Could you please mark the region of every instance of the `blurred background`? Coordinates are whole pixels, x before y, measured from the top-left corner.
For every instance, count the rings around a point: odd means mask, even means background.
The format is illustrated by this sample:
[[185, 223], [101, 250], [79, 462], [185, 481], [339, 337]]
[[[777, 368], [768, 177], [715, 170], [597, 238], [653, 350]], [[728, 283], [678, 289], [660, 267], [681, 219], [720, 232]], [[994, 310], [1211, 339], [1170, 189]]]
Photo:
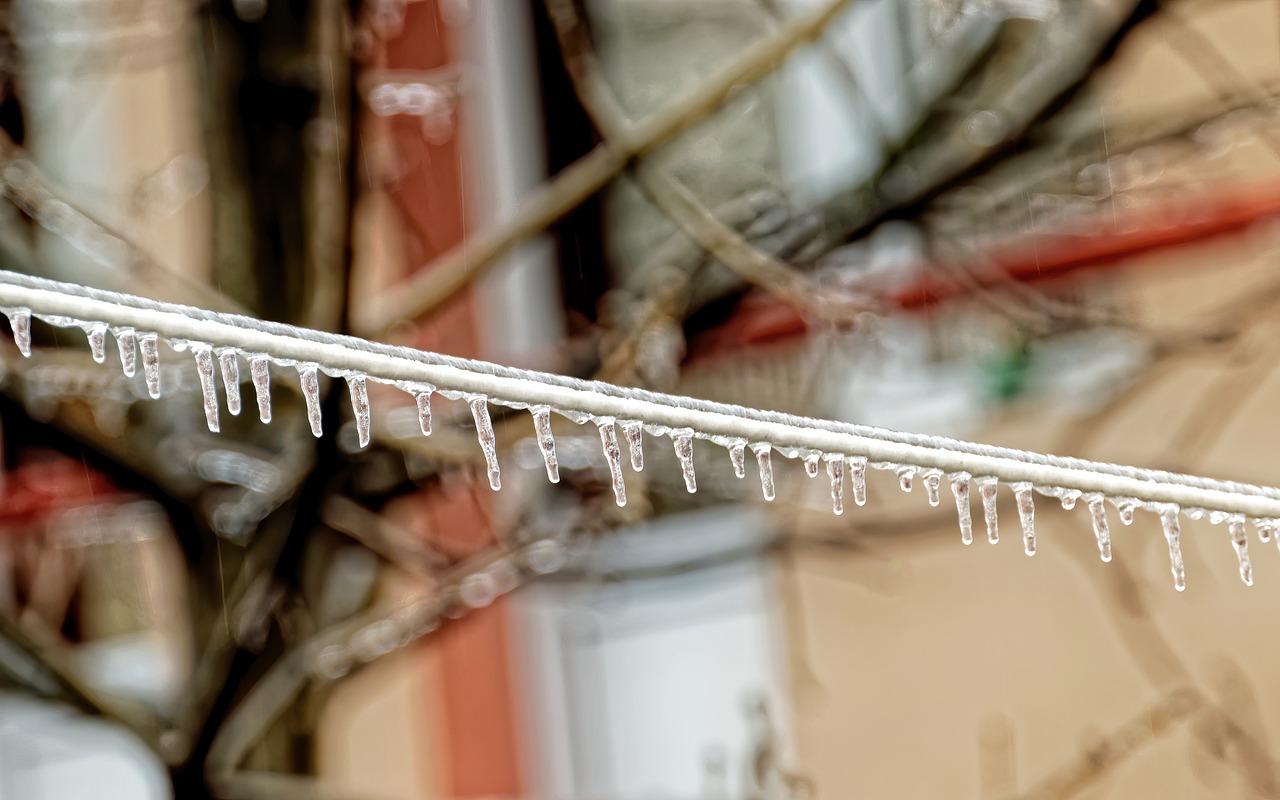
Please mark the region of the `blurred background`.
[[[8, 270], [467, 357], [779, 411], [1268, 485], [1280, 484], [1274, 404], [1280, 361], [1280, 5], [1253, 0], [12, 0], [0, 6], [0, 255]], [[1280, 601], [1280, 554], [1255, 544], [1255, 586], [1240, 582], [1230, 538], [1204, 520], [1183, 530], [1189, 589], [1175, 593], [1157, 520], [1113, 527], [1115, 560], [1102, 563], [1084, 510], [1040, 506], [1040, 552], [1029, 560], [1014, 541], [961, 545], [949, 499], [937, 510], [891, 475], [871, 474], [868, 505], [833, 517], [827, 484], [794, 460], [776, 459], [778, 499], [764, 502], [751, 457], [743, 479], [718, 447], [700, 449], [697, 494], [688, 492], [669, 444], [648, 438], [643, 473], [626, 467], [628, 505], [617, 507], [597, 431], [554, 416], [561, 481], [550, 484], [529, 415], [493, 409], [504, 488], [492, 492], [467, 404], [435, 397], [429, 438], [408, 395], [372, 386], [373, 444], [360, 448], [342, 382], [324, 380], [326, 431], [313, 438], [295, 377], [276, 375], [270, 426], [246, 412], [208, 433], [194, 365], [166, 354], [163, 398], [151, 400], [142, 378], [91, 361], [83, 337], [37, 323], [30, 360], [0, 336], [0, 798], [445, 798], [650, 799], [1280, 797], [1280, 654], [1266, 620]]]

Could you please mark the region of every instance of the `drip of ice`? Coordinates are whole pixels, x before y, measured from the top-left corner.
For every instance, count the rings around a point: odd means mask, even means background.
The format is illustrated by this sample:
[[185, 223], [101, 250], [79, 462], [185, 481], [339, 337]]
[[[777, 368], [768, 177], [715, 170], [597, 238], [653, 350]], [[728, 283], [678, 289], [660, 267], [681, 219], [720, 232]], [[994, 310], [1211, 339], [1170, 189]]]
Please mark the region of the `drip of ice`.
[[272, 418], [272, 412], [270, 386], [269, 360], [263, 356], [257, 356], [250, 359], [250, 365], [251, 379], [254, 386], [261, 423], [269, 423]]
[[1173, 576], [1175, 589], [1180, 592], [1185, 590], [1185, 573], [1183, 559], [1180, 546], [1180, 526], [1177, 507], [1171, 507], [1163, 510], [1160, 515], [1164, 534], [1168, 543], [1171, 565], [1171, 571]]
[[986, 477], [977, 480], [984, 511], [984, 515], [988, 536], [988, 541], [992, 544], [997, 544], [999, 539], [998, 528], [997, 495], [998, 480], [994, 478]]
[[158, 348], [158, 336], [154, 334], [145, 334], [138, 338], [138, 345], [142, 358], [145, 381], [149, 394], [153, 399], [159, 398], [161, 393], [160, 384], [160, 370]]
[[1024, 551], [1029, 556], [1033, 556], [1036, 551], [1036, 536], [1034, 526], [1034, 502], [1032, 492], [1032, 484], [1028, 482], [1019, 482], [1012, 485], [1023, 532], [1024, 544]]
[[775, 487], [771, 461], [771, 445], [767, 443], [758, 443], [751, 446], [757, 460], [763, 496], [766, 501], [773, 501], [775, 497]]
[[1258, 519], [1255, 523], [1258, 536], [1260, 542], [1266, 543], [1271, 540], [1273, 532], [1271, 525]]
[[831, 495], [833, 507], [833, 512], [837, 515], [842, 515], [843, 509], [844, 460], [842, 456], [826, 456], [826, 469], [831, 481]]
[[628, 444], [632, 469], [637, 472], [642, 471], [644, 466], [643, 453], [643, 423], [633, 421], [624, 422], [622, 426], [623, 432]]
[[693, 458], [693, 442], [691, 433], [686, 432], [673, 435], [674, 449], [680, 464], [687, 491], [692, 494], [696, 492], [696, 479]]
[[320, 438], [322, 434], [322, 415], [319, 390], [318, 375], [318, 368], [313, 365], [299, 367], [300, 383], [306, 404], [311, 431], [316, 438]]
[[367, 447], [371, 437], [371, 422], [370, 407], [367, 392], [367, 378], [363, 376], [350, 376], [347, 380], [354, 415], [358, 434], [359, 444], [361, 448]]
[[1061, 505], [1064, 510], [1071, 510], [1075, 507], [1077, 500], [1083, 495], [1080, 491], [1072, 489], [1062, 491], [1060, 498]]
[[1132, 525], [1134, 519], [1134, 515], [1136, 507], [1136, 503], [1131, 500], [1122, 500], [1117, 503], [1119, 517], [1122, 523], [1127, 526]]
[[124, 377], [132, 378], [135, 374], [136, 368], [136, 332], [131, 328], [124, 328], [116, 331], [116, 338]]
[[609, 469], [616, 502], [619, 507], [625, 506], [627, 502], [622, 470], [621, 454], [613, 419], [602, 419], [597, 422], [600, 433], [602, 447]]
[[215, 432], [220, 431], [218, 402], [216, 389], [212, 350], [206, 346], [198, 346], [193, 348], [193, 353], [200, 382], [207, 424], [210, 431]]
[[433, 389], [426, 389], [425, 391], [415, 392], [415, 398], [421, 431], [425, 437], [431, 435], [432, 426], [431, 398], [433, 393]]
[[1249, 587], [1253, 584], [1251, 560], [1249, 555], [1247, 531], [1243, 517], [1231, 517], [1228, 523], [1228, 529], [1232, 538], [1232, 543], [1237, 555], [1241, 580]]
[[968, 545], [972, 544], [972, 525], [969, 496], [970, 492], [970, 477], [968, 473], [961, 472], [951, 476], [950, 486], [955, 499], [960, 530], [963, 544]]
[[908, 467], [901, 467], [897, 472], [900, 488], [903, 492], [908, 493], [912, 491], [915, 472], [914, 468]]
[[96, 323], [87, 328], [86, 333], [92, 356], [95, 362], [100, 364], [105, 362], [105, 355], [106, 345], [105, 341], [107, 328], [106, 324]]
[[940, 491], [941, 472], [930, 471], [922, 476], [922, 481], [925, 488], [928, 502], [930, 506], [935, 507], [940, 505]]
[[729, 453], [735, 476], [739, 479], [745, 478], [745, 444], [740, 442], [732, 445], [729, 449]]
[[544, 458], [548, 479], [553, 483], [559, 483], [559, 470], [554, 437], [552, 432], [549, 408], [542, 406], [531, 409], [537, 442]]
[[241, 411], [240, 378], [238, 357], [236, 351], [232, 349], [224, 349], [218, 356], [225, 391], [228, 410], [233, 416], [239, 415]]
[[1088, 505], [1092, 521], [1093, 530], [1096, 538], [1102, 561], [1110, 562], [1112, 557], [1109, 527], [1106, 516], [1104, 498], [1100, 495], [1091, 495], [1088, 499]]
[[803, 457], [804, 469], [809, 478], [817, 477], [818, 471], [818, 465], [820, 453], [812, 452]]
[[6, 312], [10, 322], [16, 347], [24, 357], [31, 357], [31, 311], [27, 309], [17, 309]]
[[859, 506], [864, 506], [867, 500], [865, 478], [867, 463], [867, 458], [859, 456], [860, 457], [850, 457], [847, 461], [849, 467], [854, 503]]
[[486, 397], [473, 397], [468, 400], [471, 409], [477, 432], [477, 436], [485, 458], [490, 486], [493, 491], [501, 490], [501, 479], [496, 452], [496, 439], [489, 412]]

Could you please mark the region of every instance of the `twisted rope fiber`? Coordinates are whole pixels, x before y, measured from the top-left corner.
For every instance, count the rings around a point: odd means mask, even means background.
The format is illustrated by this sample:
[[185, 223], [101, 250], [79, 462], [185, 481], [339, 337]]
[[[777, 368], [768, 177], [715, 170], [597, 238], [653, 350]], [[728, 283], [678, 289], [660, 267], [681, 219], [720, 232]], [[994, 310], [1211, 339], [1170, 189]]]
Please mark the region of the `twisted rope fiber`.
[[771, 443], [774, 447], [863, 455], [872, 459], [1033, 482], [1044, 487], [1060, 487], [1265, 517], [1280, 517], [1280, 489], [1025, 451], [946, 438], [817, 419], [625, 387], [457, 357], [81, 286], [0, 270], [0, 306], [30, 308], [36, 315], [59, 316], [158, 333], [167, 337], [233, 347], [282, 359], [318, 364], [336, 373], [357, 372], [387, 383], [430, 383], [439, 388], [484, 395], [507, 404], [550, 407], [623, 420], [632, 419], [674, 429], [691, 428], [695, 435]]

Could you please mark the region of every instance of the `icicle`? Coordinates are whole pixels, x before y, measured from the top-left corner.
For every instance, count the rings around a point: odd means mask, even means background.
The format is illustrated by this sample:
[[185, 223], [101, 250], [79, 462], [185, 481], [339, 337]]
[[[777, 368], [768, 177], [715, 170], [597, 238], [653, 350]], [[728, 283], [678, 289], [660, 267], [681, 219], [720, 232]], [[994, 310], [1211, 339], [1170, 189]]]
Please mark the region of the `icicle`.
[[24, 357], [31, 357], [31, 312], [27, 309], [17, 309], [6, 312], [10, 322], [16, 347]]
[[236, 417], [241, 411], [240, 378], [238, 357], [236, 351], [232, 349], [224, 349], [218, 356], [226, 397], [226, 402], [229, 413]]
[[921, 478], [924, 485], [929, 506], [936, 507], [940, 505], [940, 490], [941, 473], [936, 471], [930, 471]]
[[757, 460], [763, 496], [766, 501], [773, 501], [775, 497], [775, 486], [771, 463], [771, 445], [767, 443], [758, 443], [751, 446]]
[[899, 481], [899, 487], [905, 493], [909, 493], [912, 491], [915, 472], [914, 468], [908, 467], [903, 467], [898, 469], [897, 473]]
[[367, 378], [362, 375], [348, 377], [347, 381], [358, 434], [359, 446], [363, 448], [368, 446], [371, 436], [371, 422], [370, 407], [367, 392]]
[[212, 354], [211, 348], [204, 346], [193, 347], [193, 353], [198, 372], [207, 424], [210, 431], [217, 433], [220, 429], [218, 403]]
[[251, 379], [255, 390], [261, 423], [271, 423], [272, 415], [269, 362], [267, 358], [262, 356], [250, 358], [250, 365]]
[[1253, 584], [1251, 561], [1248, 550], [1248, 538], [1244, 518], [1236, 516], [1231, 518], [1227, 525], [1232, 538], [1232, 543], [1238, 558], [1240, 577], [1247, 587]]
[[535, 407], [532, 411], [535, 433], [540, 449], [544, 457], [548, 479], [553, 483], [559, 483], [559, 472], [554, 437], [551, 429], [550, 410], [546, 407]]
[[432, 432], [432, 422], [431, 401], [433, 390], [428, 388], [423, 391], [414, 393], [420, 425], [420, 429], [424, 436], [430, 436]]
[[1063, 491], [1060, 497], [1061, 507], [1065, 510], [1071, 510], [1075, 507], [1077, 500], [1083, 495], [1080, 491], [1072, 489], [1068, 489]]
[[1032, 492], [1032, 484], [1027, 482], [1019, 482], [1012, 485], [1023, 532], [1024, 544], [1024, 551], [1029, 556], [1033, 556], [1036, 551], [1036, 538], [1034, 526], [1034, 502]]
[[131, 328], [123, 328], [116, 332], [117, 344], [124, 376], [132, 378], [135, 374], [136, 354], [136, 332]]
[[311, 431], [316, 438], [320, 438], [322, 434], [322, 415], [319, 391], [318, 370], [316, 366], [299, 367], [300, 383], [306, 404]]
[[816, 452], [812, 452], [804, 456], [803, 461], [805, 471], [809, 478], [817, 477], [818, 472], [818, 465], [820, 454]]
[[835, 456], [829, 455], [825, 457], [826, 463], [826, 469], [831, 481], [831, 494], [834, 514], [839, 515], [843, 513], [844, 460], [842, 456]]
[[998, 482], [996, 478], [985, 477], [977, 479], [979, 491], [982, 501], [989, 542], [994, 545], [999, 542], [998, 526], [997, 493]]
[[1112, 557], [1109, 527], [1106, 516], [1104, 498], [1100, 495], [1091, 495], [1088, 499], [1088, 505], [1091, 516], [1093, 529], [1096, 538], [1102, 561], [1110, 562]]
[[145, 380], [149, 395], [153, 398], [159, 398], [161, 393], [160, 382], [160, 370], [158, 348], [158, 336], [154, 334], [143, 334], [138, 341], [138, 346], [141, 353]]
[[622, 470], [621, 454], [613, 419], [602, 419], [597, 422], [600, 433], [602, 447], [609, 469], [616, 502], [619, 507], [625, 506], [627, 502]]
[[969, 496], [970, 492], [970, 480], [971, 476], [967, 473], [962, 472], [951, 475], [951, 489], [955, 499], [960, 530], [963, 544], [968, 545], [972, 544], [972, 525]]
[[1185, 590], [1185, 576], [1183, 559], [1180, 547], [1180, 526], [1177, 507], [1171, 507], [1162, 511], [1160, 516], [1165, 537], [1168, 543], [1171, 565], [1171, 571], [1173, 576], [1175, 589], [1180, 592]]
[[486, 397], [473, 397], [468, 400], [476, 427], [478, 439], [485, 457], [489, 481], [492, 490], [496, 491], [501, 489], [501, 478], [496, 453], [496, 439], [489, 412]]
[[637, 472], [641, 472], [644, 466], [643, 453], [643, 424], [639, 422], [623, 422], [622, 429], [628, 444], [632, 469]]
[[681, 467], [687, 491], [692, 494], [696, 492], [696, 478], [693, 459], [693, 441], [690, 433], [673, 434], [674, 448]]
[[730, 446], [729, 453], [735, 476], [739, 479], [745, 478], [745, 444], [740, 442]]
[[106, 346], [105, 341], [107, 328], [106, 324], [96, 323], [89, 327], [86, 333], [92, 356], [95, 362], [100, 364], [105, 362], [105, 352]]
[[867, 500], [865, 477], [867, 462], [866, 457], [850, 457], [847, 462], [849, 468], [854, 502], [859, 506], [864, 506]]

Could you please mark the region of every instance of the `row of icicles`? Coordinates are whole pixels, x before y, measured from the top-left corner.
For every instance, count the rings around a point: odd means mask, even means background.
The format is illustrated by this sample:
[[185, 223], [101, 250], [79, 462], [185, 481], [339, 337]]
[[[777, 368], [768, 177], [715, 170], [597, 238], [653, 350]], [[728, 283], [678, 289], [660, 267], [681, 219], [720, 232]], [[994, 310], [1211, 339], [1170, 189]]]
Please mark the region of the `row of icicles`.
[[[1180, 541], [1180, 512], [1195, 520], [1204, 516], [1203, 510], [1081, 492], [1073, 489], [1038, 488], [1039, 493], [1059, 498], [1063, 509], [1071, 510], [1079, 499], [1086, 501], [1102, 561], [1111, 561], [1111, 539], [1104, 501], [1110, 498], [1124, 525], [1131, 525], [1139, 506], [1158, 514], [1169, 549], [1174, 585], [1179, 592], [1186, 588]], [[834, 514], [843, 514], [845, 478], [847, 472], [855, 505], [866, 504], [866, 468], [896, 470], [901, 490], [910, 492], [919, 473], [930, 506], [940, 506], [942, 470], [869, 462], [865, 457], [789, 449], [779, 450], [787, 457], [802, 458], [807, 476], [816, 478], [822, 461], [830, 481]], [[134, 377], [140, 352], [145, 383], [152, 399], [160, 397], [159, 335], [54, 317], [50, 323], [85, 329], [94, 361], [104, 363], [108, 329], [116, 340], [124, 376]], [[239, 351], [195, 342], [173, 342], [174, 350], [191, 349], [199, 376], [207, 425], [213, 433], [220, 430], [214, 361], [222, 375], [228, 411], [235, 416], [241, 412]], [[318, 365], [284, 361], [261, 354], [246, 354], [262, 423], [271, 422], [270, 363], [296, 366], [313, 435], [322, 435]], [[955, 500], [962, 541], [968, 546], [973, 540], [970, 500], [971, 483], [978, 488], [989, 543], [998, 543], [997, 479], [957, 472], [945, 475]], [[494, 432], [486, 397], [440, 390], [443, 396], [466, 399], [472, 413], [492, 490], [502, 488]], [[736, 477], [745, 478], [745, 453], [749, 446], [757, 461], [763, 496], [769, 502], [776, 497], [770, 443], [712, 439], [727, 448]], [[577, 412], [560, 412], [580, 423], [591, 419], [597, 425], [617, 504], [626, 505], [621, 450], [613, 417], [593, 418]], [[1245, 516], [1217, 511], [1207, 513], [1212, 523], [1226, 522], [1244, 584], [1253, 585]], [[650, 434], [671, 436], [688, 493], [697, 492], [693, 448], [694, 430], [648, 426]], [[368, 446], [372, 434], [366, 376], [346, 373], [360, 446]], [[529, 407], [550, 482], [560, 481], [549, 406]], [[1033, 487], [1028, 481], [1012, 483], [1027, 556], [1036, 554]], [[422, 434], [432, 434], [431, 397], [438, 390], [426, 384], [395, 384], [415, 397]], [[6, 309], [18, 350], [29, 358], [31, 351], [31, 312], [26, 309]], [[643, 469], [643, 435], [647, 427], [639, 421], [624, 421], [620, 424], [628, 447], [631, 466], [637, 473]], [[1280, 519], [1253, 519], [1260, 541], [1279, 540]]]

